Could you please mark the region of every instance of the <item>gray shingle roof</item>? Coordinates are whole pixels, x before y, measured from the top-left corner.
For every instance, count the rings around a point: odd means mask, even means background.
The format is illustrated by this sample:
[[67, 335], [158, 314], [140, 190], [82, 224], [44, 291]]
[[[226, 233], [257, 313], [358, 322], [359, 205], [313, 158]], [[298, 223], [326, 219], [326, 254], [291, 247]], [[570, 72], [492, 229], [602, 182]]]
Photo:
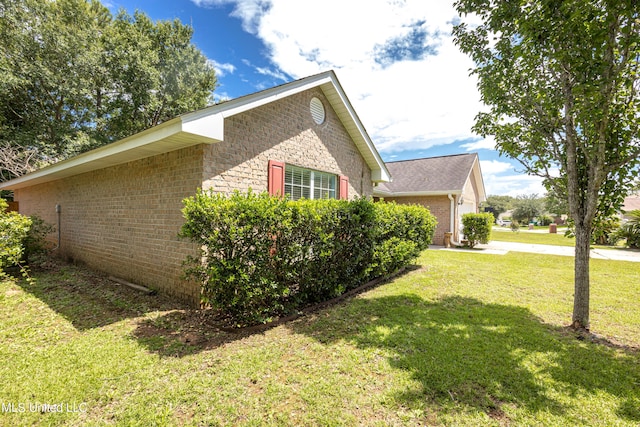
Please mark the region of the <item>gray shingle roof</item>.
[[472, 169], [474, 163], [478, 157], [476, 153], [472, 153], [401, 161], [385, 163], [392, 177], [392, 182], [383, 183], [376, 189], [381, 192], [392, 193], [432, 193], [461, 192]]

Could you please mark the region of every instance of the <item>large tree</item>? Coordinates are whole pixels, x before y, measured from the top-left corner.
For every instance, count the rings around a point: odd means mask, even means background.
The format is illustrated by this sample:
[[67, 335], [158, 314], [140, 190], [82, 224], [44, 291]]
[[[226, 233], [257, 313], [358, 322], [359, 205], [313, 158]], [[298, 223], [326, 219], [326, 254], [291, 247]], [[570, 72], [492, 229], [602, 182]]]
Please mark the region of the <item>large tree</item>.
[[[462, 19], [453, 31], [458, 47], [473, 59], [481, 98], [489, 109], [478, 114], [474, 130], [483, 136], [494, 135], [499, 151], [521, 162], [529, 174], [543, 177], [549, 191], [567, 200], [570, 216], [574, 220], [576, 236], [574, 302], [572, 325], [577, 329], [589, 329], [589, 270], [590, 240], [594, 219], [599, 212], [604, 213], [619, 206], [638, 171], [640, 112], [639, 96], [640, 20], [637, 2], [633, 0], [459, 0], [454, 4]], [[480, 23], [472, 23], [470, 19], [480, 18]]]
[[513, 201], [513, 197], [505, 195], [490, 195], [482, 205], [490, 209], [494, 216], [497, 221], [499, 215], [508, 211], [512, 207]]
[[215, 73], [204, 56], [191, 42], [192, 28], [177, 21], [152, 22], [145, 14], [137, 12], [132, 16], [122, 11], [115, 17], [97, 0], [0, 0], [0, 124], [0, 147], [6, 155], [16, 154], [13, 169], [0, 164], [0, 178], [5, 179], [28, 171], [37, 162], [44, 163], [53, 162], [141, 131], [185, 112], [204, 107], [212, 101], [212, 92], [216, 84]]
[[528, 195], [521, 195], [517, 197], [513, 203], [514, 209], [513, 208], [512, 218], [522, 224], [529, 224], [537, 217], [544, 213], [544, 200], [536, 194], [530, 194]]

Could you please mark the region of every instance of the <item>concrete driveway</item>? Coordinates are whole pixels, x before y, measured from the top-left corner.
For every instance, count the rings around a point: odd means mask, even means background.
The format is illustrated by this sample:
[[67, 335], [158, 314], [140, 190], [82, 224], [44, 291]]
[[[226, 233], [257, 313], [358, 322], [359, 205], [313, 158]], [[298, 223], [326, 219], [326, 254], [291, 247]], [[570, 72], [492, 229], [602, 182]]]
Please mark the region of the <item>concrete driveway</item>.
[[[510, 252], [524, 252], [560, 256], [575, 256], [575, 251], [574, 247], [508, 242], [492, 241], [488, 244], [480, 244], [476, 246], [472, 252], [476, 253], [495, 254], [501, 255]], [[622, 249], [591, 249], [591, 259], [604, 259], [625, 261], [640, 262], [640, 250]], [[435, 246], [430, 246], [434, 249], [452, 251], [462, 251], [469, 252], [469, 249], [447, 248]]]

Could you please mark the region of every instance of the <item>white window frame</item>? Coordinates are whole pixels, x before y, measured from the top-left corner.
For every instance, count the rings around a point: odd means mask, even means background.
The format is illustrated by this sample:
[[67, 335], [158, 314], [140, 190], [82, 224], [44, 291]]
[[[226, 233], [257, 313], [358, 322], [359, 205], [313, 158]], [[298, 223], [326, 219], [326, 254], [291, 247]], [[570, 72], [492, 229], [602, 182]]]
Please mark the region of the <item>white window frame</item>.
[[[338, 181], [337, 175], [329, 173], [286, 164], [285, 169], [285, 194], [292, 200], [297, 200], [302, 198], [313, 199], [335, 199], [339, 198]], [[293, 179], [293, 172], [299, 172], [303, 174], [300, 184], [295, 183]], [[307, 173], [308, 175], [308, 184], [304, 184]], [[299, 188], [300, 192], [294, 192], [294, 188]]]

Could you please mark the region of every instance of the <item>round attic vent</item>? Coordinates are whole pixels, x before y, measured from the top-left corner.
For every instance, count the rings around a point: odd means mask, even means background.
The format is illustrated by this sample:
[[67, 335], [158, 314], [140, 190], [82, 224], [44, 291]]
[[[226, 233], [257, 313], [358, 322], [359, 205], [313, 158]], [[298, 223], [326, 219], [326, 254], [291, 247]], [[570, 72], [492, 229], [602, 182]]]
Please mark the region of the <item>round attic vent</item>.
[[319, 125], [323, 123], [325, 119], [325, 110], [323, 105], [319, 98], [313, 97], [310, 103], [310, 109], [312, 117], [315, 123]]

